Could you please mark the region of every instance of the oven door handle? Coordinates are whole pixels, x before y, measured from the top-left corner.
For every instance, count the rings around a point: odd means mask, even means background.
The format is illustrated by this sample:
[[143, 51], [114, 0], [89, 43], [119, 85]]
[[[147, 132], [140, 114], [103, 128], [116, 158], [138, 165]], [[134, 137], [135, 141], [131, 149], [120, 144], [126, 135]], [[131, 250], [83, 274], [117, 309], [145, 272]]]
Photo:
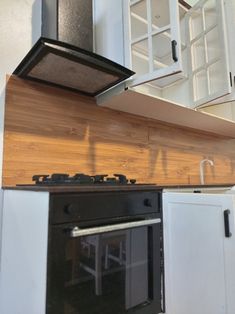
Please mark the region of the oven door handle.
[[151, 219], [139, 221], [130, 222], [104, 226], [88, 228], [80, 228], [76, 226], [70, 231], [70, 236], [74, 238], [76, 237], [93, 235], [98, 234], [109, 232], [135, 228], [140, 227], [147, 226], [160, 223], [162, 219], [158, 218], [155, 218], [157, 219]]

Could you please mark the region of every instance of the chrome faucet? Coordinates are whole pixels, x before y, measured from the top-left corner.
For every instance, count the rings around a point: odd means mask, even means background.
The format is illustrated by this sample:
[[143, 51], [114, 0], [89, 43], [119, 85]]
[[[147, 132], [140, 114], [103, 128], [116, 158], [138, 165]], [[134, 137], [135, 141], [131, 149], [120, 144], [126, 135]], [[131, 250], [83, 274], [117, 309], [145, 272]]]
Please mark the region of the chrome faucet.
[[200, 161], [200, 181], [203, 186], [205, 184], [204, 179], [204, 163], [206, 162], [210, 163], [211, 166], [214, 166], [214, 162], [212, 160], [208, 159], [204, 159]]

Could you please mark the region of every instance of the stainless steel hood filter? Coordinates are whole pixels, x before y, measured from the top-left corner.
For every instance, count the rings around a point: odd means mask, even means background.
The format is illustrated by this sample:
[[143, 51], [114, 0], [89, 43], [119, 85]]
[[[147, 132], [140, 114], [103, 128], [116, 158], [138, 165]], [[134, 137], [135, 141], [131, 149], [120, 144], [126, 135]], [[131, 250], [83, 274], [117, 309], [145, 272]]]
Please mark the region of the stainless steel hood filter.
[[43, 0], [42, 13], [42, 36], [22, 61], [16, 69], [13, 74], [23, 78], [80, 92], [91, 96], [95, 96], [103, 92], [134, 74], [134, 72], [110, 60], [92, 52], [93, 35], [92, 14], [92, 1], [88, 0]]

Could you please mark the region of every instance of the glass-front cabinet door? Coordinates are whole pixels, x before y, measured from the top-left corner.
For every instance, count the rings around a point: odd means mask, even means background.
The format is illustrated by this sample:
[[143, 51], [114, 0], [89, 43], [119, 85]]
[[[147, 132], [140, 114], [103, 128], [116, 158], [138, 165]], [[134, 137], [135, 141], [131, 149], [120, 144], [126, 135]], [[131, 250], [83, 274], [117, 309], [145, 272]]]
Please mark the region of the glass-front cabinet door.
[[136, 73], [131, 84], [133, 86], [148, 82], [177, 73], [182, 71], [181, 52], [179, 21], [178, 2], [174, 0], [123, 0], [125, 48], [125, 65], [135, 71]]
[[215, 99], [223, 96], [231, 92], [231, 88], [227, 41], [226, 36], [226, 31], [224, 5], [224, 1], [220, 0], [201, 0], [192, 7], [188, 12], [186, 16], [187, 43], [189, 64], [188, 71], [193, 107], [197, 107]]

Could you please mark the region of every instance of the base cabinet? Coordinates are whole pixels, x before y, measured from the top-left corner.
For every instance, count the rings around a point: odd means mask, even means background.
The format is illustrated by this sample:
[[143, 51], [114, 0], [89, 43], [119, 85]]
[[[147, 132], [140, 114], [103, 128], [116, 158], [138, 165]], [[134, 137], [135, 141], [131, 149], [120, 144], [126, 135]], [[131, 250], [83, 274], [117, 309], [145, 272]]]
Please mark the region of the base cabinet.
[[163, 197], [165, 262], [166, 311], [169, 314], [235, 314], [235, 301], [234, 297], [235, 291], [235, 241], [234, 214], [235, 196], [231, 195], [226, 195], [186, 193], [170, 193], [166, 192]]

